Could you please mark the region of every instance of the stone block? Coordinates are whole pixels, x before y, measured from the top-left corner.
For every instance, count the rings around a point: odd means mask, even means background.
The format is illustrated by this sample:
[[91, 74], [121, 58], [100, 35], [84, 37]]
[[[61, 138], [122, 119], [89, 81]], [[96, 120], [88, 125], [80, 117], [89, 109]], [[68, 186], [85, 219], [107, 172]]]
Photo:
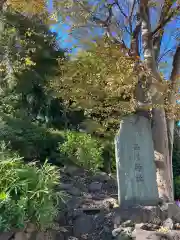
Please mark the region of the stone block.
[[120, 206], [143, 205], [157, 205], [159, 200], [156, 179], [156, 171], [154, 159], [154, 153], [152, 136], [150, 123], [148, 119], [144, 117], [134, 114], [134, 115], [126, 117], [121, 121], [119, 132], [116, 136], [115, 140], [116, 162], [117, 171], [118, 189], [118, 197]]

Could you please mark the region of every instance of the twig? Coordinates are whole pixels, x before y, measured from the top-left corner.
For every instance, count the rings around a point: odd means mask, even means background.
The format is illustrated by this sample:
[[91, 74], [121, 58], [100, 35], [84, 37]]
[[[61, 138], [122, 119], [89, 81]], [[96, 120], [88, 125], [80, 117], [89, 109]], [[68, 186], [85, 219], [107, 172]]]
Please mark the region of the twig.
[[161, 29], [172, 19], [170, 18], [173, 18], [180, 9], [180, 5], [178, 6], [177, 7], [177, 8], [172, 10], [172, 11], [167, 18], [166, 18], [161, 22], [160, 23], [158, 26], [151, 34], [153, 36]]

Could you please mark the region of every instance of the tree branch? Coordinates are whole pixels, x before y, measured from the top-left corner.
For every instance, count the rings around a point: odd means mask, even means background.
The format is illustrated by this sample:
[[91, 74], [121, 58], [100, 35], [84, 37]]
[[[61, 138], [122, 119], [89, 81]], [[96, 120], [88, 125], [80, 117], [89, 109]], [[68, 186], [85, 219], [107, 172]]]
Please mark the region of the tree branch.
[[180, 12], [180, 5], [178, 6], [177, 7], [177, 8], [172, 10], [172, 11], [166, 18], [161, 21], [156, 29], [151, 33], [152, 35], [153, 36], [167, 24], [177, 13], [179, 10]]
[[125, 18], [129, 18], [128, 17], [124, 12], [119, 3], [118, 0], [115, 0], [115, 3], [118, 7], [120, 11], [123, 15]]
[[179, 88], [180, 82], [180, 44], [179, 44], [176, 50], [176, 52], [174, 56], [173, 63], [173, 67], [171, 75], [171, 79], [172, 89], [174, 92], [175, 93], [177, 93]]
[[[165, 2], [162, 9], [160, 18], [158, 27], [152, 32], [153, 41], [153, 45], [155, 56], [156, 63], [158, 61], [158, 57], [159, 57], [161, 43], [163, 34], [164, 34], [164, 28], [166, 24], [170, 21], [173, 16], [175, 16], [177, 9], [178, 11], [178, 6], [176, 9], [172, 9], [172, 11], [171, 8], [173, 4], [172, 1], [170, 4], [166, 4], [166, 2]], [[170, 13], [170, 9], [171, 11]]]
[[139, 35], [141, 28], [142, 21], [141, 20], [140, 15], [141, 14], [137, 13], [137, 24], [133, 32], [132, 37], [130, 51], [130, 55], [137, 56], [139, 56], [140, 52], [139, 54]]
[[134, 9], [136, 4], [136, 0], [134, 0], [133, 3], [130, 15], [129, 20], [130, 30], [132, 34], [132, 23], [131, 20], [132, 22], [132, 17]]

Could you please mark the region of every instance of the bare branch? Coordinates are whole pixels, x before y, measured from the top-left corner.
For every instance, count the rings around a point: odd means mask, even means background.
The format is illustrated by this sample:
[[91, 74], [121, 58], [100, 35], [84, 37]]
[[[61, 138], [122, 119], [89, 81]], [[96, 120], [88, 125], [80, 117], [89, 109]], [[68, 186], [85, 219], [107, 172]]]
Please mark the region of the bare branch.
[[170, 15], [170, 11], [173, 4], [172, 2], [169, 4], [165, 3], [167, 2], [165, 1], [163, 6], [162, 9], [159, 21], [158, 27], [154, 30], [152, 34], [153, 40], [153, 45], [155, 56], [156, 63], [158, 61], [158, 57], [159, 57], [161, 43], [163, 34], [164, 34], [164, 28], [165, 24], [169, 22], [170, 21], [172, 16], [171, 15], [173, 11], [172, 11]]
[[129, 17], [124, 13], [124, 12], [119, 3], [118, 0], [115, 0], [115, 3], [124, 17], [127, 18]]
[[152, 36], [153, 36], [167, 24], [177, 13], [179, 10], [180, 12], [180, 5], [178, 6], [174, 9], [172, 9], [171, 13], [164, 19], [161, 21], [160, 22], [157, 28], [152, 32]]
[[133, 32], [131, 41], [130, 54], [131, 55], [135, 56], [139, 56], [140, 52], [139, 54], [139, 36], [138, 38], [141, 28], [142, 21], [141, 20], [140, 15], [141, 14], [137, 13], [137, 24]]
[[169, 49], [163, 53], [158, 59], [157, 62], [159, 63], [168, 53], [172, 52], [172, 49]]
[[134, 0], [133, 3], [131, 11], [129, 18], [130, 31], [132, 34], [132, 21], [131, 23], [132, 19], [133, 13], [136, 3], [136, 0]]

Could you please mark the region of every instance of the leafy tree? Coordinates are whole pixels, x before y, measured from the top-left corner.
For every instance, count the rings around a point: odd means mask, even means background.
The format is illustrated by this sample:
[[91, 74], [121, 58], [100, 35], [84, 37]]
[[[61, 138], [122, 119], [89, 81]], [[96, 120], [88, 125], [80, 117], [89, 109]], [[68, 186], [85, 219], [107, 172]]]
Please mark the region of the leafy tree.
[[[59, 89], [60, 96], [67, 100], [71, 99], [72, 103], [72, 107], [77, 108], [86, 109], [86, 115], [93, 119], [103, 127], [106, 132], [110, 124], [115, 124], [119, 123], [116, 117], [132, 112], [134, 108], [134, 105], [132, 101], [132, 96], [137, 79], [134, 69], [134, 62], [131, 58], [127, 59], [117, 47], [116, 45], [111, 45], [107, 40], [105, 48], [103, 42], [104, 41], [99, 41], [94, 45], [92, 49], [81, 54], [77, 60], [67, 62], [61, 69], [63, 72], [62, 77], [58, 77], [52, 80], [51, 85], [54, 89]], [[109, 58], [110, 54], [114, 59]]]
[[[163, 167], [157, 164], [157, 180], [160, 198], [164, 196], [169, 199], [173, 199], [172, 176], [172, 154], [173, 142], [174, 120], [179, 114], [176, 105], [179, 84], [180, 64], [180, 47], [176, 29], [175, 29], [173, 50], [169, 47], [167, 52], [163, 50], [163, 38], [167, 35], [168, 25], [178, 19], [179, 11], [180, 7], [177, 1], [173, 1], [167, 0], [162, 3], [155, 1], [142, 0], [138, 1], [96, 1], [92, 3], [92, 1], [53, 1], [57, 12], [65, 19], [68, 16], [72, 21], [72, 33], [74, 37], [85, 35], [88, 37], [88, 29], [95, 30], [99, 27], [103, 28], [106, 35], [120, 51], [123, 51], [126, 56], [134, 59], [138, 58], [131, 69], [134, 69], [138, 77], [138, 83], [134, 92], [133, 98], [137, 101], [136, 111], [148, 117], [147, 109], [150, 109], [152, 116], [152, 132], [155, 152], [162, 157]], [[89, 87], [89, 76], [95, 73], [103, 75], [107, 71], [107, 67], [98, 61], [103, 58], [98, 56], [96, 69], [93, 68], [90, 61], [92, 60], [92, 53], [86, 56], [87, 65], [83, 66], [84, 62], [81, 56], [79, 62], [74, 60], [75, 66], [74, 70], [78, 66], [83, 69], [82, 73], [79, 78], [85, 77], [85, 70], [88, 77], [85, 85]], [[163, 55], [169, 57], [167, 53], [174, 54], [173, 69], [168, 83], [170, 91], [169, 92], [159, 69], [159, 63], [162, 62]], [[113, 78], [113, 82], [108, 89], [113, 91], [118, 86], [114, 83], [118, 76], [120, 65], [116, 65], [117, 61], [116, 55], [113, 51], [108, 56], [110, 64], [108, 70]], [[95, 101], [97, 91], [89, 94], [84, 89], [86, 95], [90, 96], [91, 102]], [[95, 85], [98, 90], [101, 88], [101, 78]], [[141, 58], [144, 61], [143, 68], [146, 75], [142, 74]], [[157, 18], [150, 18], [150, 13], [156, 14]], [[77, 81], [77, 74], [71, 79]], [[108, 60], [104, 57], [105, 64]], [[116, 87], [112, 90], [112, 85]], [[80, 95], [84, 92], [80, 90]], [[87, 70], [87, 66], [91, 66]], [[99, 70], [97, 66], [101, 66]], [[106, 53], [106, 46], [104, 50]], [[78, 87], [76, 94], [79, 90]], [[111, 104], [111, 107], [115, 105]]]
[[[47, 26], [42, 24], [38, 18], [34, 18], [33, 20], [26, 18], [19, 14], [6, 13], [5, 18], [5, 32], [1, 35], [2, 57], [3, 59], [0, 65], [4, 66], [3, 79], [10, 84], [8, 87], [21, 95], [20, 97], [23, 101], [24, 107], [27, 107], [28, 112], [36, 117], [40, 112], [45, 112], [47, 107], [44, 105], [48, 103], [48, 95], [50, 95], [45, 88], [48, 80], [50, 78], [57, 74], [58, 59], [64, 59], [64, 52], [56, 49], [55, 37], [49, 31]], [[11, 76], [9, 73], [9, 67], [11, 70]], [[6, 85], [5, 90], [8, 89]], [[8, 52], [8, 56], [6, 56]]]
[[1, 76], [0, 111], [1, 120], [0, 133], [0, 138], [11, 143], [11, 147], [19, 152], [19, 154], [29, 160], [36, 159], [43, 160], [47, 157], [50, 157], [58, 149], [58, 145], [62, 140], [61, 134], [54, 134], [50, 128], [54, 127], [60, 129], [75, 128], [84, 118], [83, 111], [74, 111], [67, 106], [62, 98], [57, 98], [49, 87], [49, 81], [56, 76], [61, 76], [62, 72], [58, 67], [63, 65], [67, 58], [64, 51], [59, 48], [56, 43], [56, 36], [50, 32], [47, 24], [44, 24], [39, 16], [35, 16], [32, 18], [7, 10], [3, 12], [3, 24], [4, 30], [0, 36], [1, 49], [0, 53], [1, 57]]

